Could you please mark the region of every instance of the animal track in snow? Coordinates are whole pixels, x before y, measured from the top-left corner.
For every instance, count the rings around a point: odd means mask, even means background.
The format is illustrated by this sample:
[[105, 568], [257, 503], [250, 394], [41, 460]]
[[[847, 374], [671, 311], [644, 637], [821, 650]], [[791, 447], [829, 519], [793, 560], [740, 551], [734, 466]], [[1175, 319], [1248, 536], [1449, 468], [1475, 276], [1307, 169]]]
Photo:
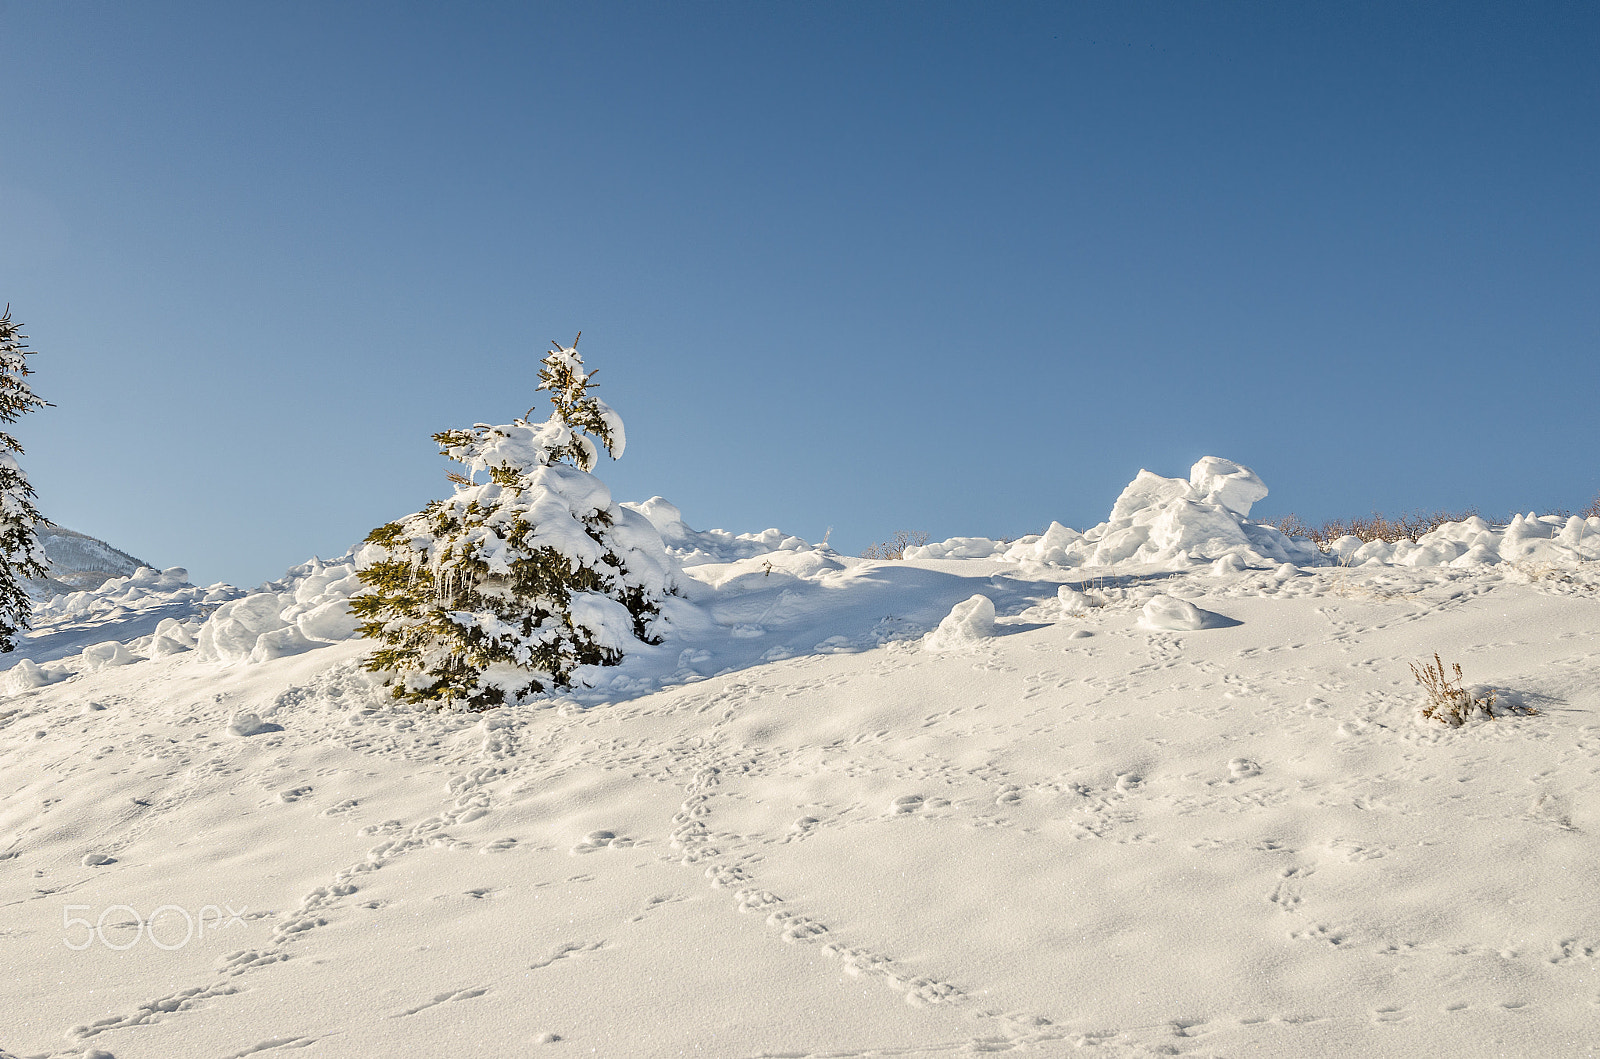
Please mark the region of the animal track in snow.
[[234, 951], [219, 958], [217, 962], [220, 972], [230, 976], [236, 976], [252, 969], [287, 960], [291, 958], [288, 953], [273, 951], [262, 952], [254, 949]]
[[813, 941], [829, 931], [827, 927], [798, 913], [783, 911], [775, 911], [768, 916], [767, 921], [768, 925], [780, 929], [783, 940], [792, 943]]
[[400, 1018], [409, 1017], [443, 1004], [482, 997], [490, 991], [489, 986], [464, 989], [456, 991], [436, 994], [431, 1000], [397, 1014], [391, 1017]]
[[1268, 901], [1278, 906], [1281, 911], [1290, 912], [1301, 903], [1300, 885], [1304, 878], [1312, 873], [1312, 869], [1297, 866], [1284, 868], [1279, 873], [1279, 880], [1267, 897]]
[[782, 899], [766, 890], [744, 889], [736, 892], [735, 897], [737, 901], [738, 910], [744, 913], [763, 912], [783, 903]]
[[230, 1054], [226, 1059], [241, 1059], [267, 1051], [283, 1048], [297, 1049], [307, 1047], [316, 1043], [320, 1038], [308, 1037], [276, 1037], [263, 1040], [242, 1050]]
[[648, 899], [638, 914], [628, 917], [626, 922], [633, 923], [642, 922], [651, 913], [667, 904], [680, 903], [688, 899], [682, 895], [671, 894], [669, 895], [657, 895]]
[[1579, 942], [1578, 938], [1571, 937], [1558, 940], [1555, 944], [1555, 952], [1547, 958], [1549, 963], [1560, 965], [1577, 960], [1588, 960], [1593, 959], [1600, 954], [1600, 947], [1585, 945]]
[[368, 836], [378, 834], [390, 835], [399, 833], [405, 829], [402, 821], [395, 819], [390, 819], [379, 824], [369, 825], [362, 828], [356, 833], [363, 836]]
[[1291, 932], [1290, 937], [1296, 940], [1320, 941], [1332, 947], [1340, 947], [1348, 940], [1346, 935], [1335, 928], [1320, 923], [1315, 924], [1303, 931]]
[[922, 808], [925, 800], [921, 794], [907, 794], [894, 799], [890, 806], [890, 814], [895, 815], [908, 814], [916, 812]]
[[224, 984], [216, 984], [209, 986], [197, 986], [142, 1004], [138, 1010], [128, 1015], [103, 1018], [91, 1024], [74, 1026], [65, 1033], [69, 1039], [85, 1039], [107, 1031], [151, 1024], [158, 1021], [166, 1014], [188, 1010], [208, 999], [238, 992], [238, 987]]
[[605, 947], [606, 941], [600, 940], [591, 942], [568, 942], [557, 945], [548, 956], [541, 960], [529, 965], [529, 970], [540, 970], [551, 966], [559, 961], [599, 950]]
[[955, 986], [929, 978], [902, 974], [892, 959], [863, 948], [853, 948], [829, 943], [822, 948], [824, 954], [840, 958], [844, 972], [853, 976], [880, 977], [893, 989], [905, 994], [907, 1002], [915, 1005], [944, 1003], [961, 999], [965, 995]]
[[590, 832], [576, 845], [570, 851], [571, 855], [584, 855], [604, 849], [620, 849], [629, 847], [634, 844], [632, 839], [618, 836], [614, 831], [602, 829]]
[[1335, 838], [1327, 843], [1327, 847], [1330, 851], [1343, 853], [1346, 861], [1352, 863], [1381, 859], [1386, 855], [1386, 850], [1381, 847], [1363, 845], [1357, 842], [1341, 838]]

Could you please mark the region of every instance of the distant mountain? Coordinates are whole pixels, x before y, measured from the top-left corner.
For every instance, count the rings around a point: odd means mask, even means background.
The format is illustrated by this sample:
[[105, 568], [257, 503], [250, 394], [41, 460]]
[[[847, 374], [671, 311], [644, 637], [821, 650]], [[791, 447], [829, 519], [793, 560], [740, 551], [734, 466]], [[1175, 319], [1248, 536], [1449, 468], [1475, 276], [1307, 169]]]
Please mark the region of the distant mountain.
[[39, 535], [48, 560], [49, 577], [32, 583], [36, 596], [96, 588], [110, 578], [128, 576], [141, 567], [151, 565], [114, 547], [106, 542], [63, 527], [48, 527], [41, 530]]

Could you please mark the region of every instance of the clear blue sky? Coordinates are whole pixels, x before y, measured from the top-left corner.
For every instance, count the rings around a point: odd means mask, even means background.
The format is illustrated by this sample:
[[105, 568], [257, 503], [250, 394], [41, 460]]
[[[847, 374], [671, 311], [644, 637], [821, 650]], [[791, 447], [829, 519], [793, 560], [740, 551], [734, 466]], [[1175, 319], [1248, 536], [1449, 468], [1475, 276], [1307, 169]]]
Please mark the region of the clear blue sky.
[[574, 335], [630, 431], [627, 457], [598, 471], [620, 500], [667, 495], [700, 527], [782, 528], [853, 552], [904, 527], [943, 536], [1037, 533], [1053, 518], [1081, 528], [1097, 521], [1140, 466], [1175, 476], [1206, 453], [1253, 465], [1274, 490], [1257, 513], [1325, 516], [1475, 505], [1488, 514], [1586, 504], [1600, 481], [1600, 5], [1590, 4], [76, 3], [0, 2], [0, 293], [33, 340], [36, 390], [57, 405], [20, 423], [26, 467], [51, 518], [204, 581], [258, 582], [317, 552], [328, 557], [448, 489], [431, 432], [525, 413], [547, 340]]

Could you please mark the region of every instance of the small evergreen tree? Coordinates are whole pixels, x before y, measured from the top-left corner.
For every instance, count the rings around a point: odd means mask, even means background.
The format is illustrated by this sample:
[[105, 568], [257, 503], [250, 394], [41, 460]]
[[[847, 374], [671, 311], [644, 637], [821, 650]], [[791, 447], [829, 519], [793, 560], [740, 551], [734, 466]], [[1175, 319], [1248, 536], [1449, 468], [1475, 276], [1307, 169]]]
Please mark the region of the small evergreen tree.
[[467, 475], [451, 474], [455, 495], [374, 530], [366, 539], [359, 576], [370, 591], [350, 600], [362, 634], [384, 644], [366, 660], [368, 670], [393, 673], [393, 695], [401, 700], [483, 710], [569, 684], [577, 666], [616, 664], [633, 644], [660, 642], [652, 631], [662, 597], [672, 591], [672, 563], [656, 530], [643, 516], [613, 503], [609, 491], [592, 473], [601, 445], [614, 458], [621, 457], [626, 439], [621, 418], [589, 391], [593, 371], [585, 373], [574, 341], [570, 348], [556, 343], [543, 360], [539, 389], [549, 391], [555, 408], [549, 420], [449, 430], [433, 435], [443, 454], [466, 465]]
[[[8, 432], [0, 431], [0, 653], [15, 649], [14, 633], [30, 627], [31, 601], [20, 579], [46, 577], [46, 559], [36, 529], [50, 524], [33, 505], [35, 493], [15, 457], [24, 453], [17, 439]], [[49, 405], [31, 391], [26, 378], [31, 372], [25, 357], [31, 355], [7, 305], [0, 319], [0, 421], [9, 425], [31, 410]]]

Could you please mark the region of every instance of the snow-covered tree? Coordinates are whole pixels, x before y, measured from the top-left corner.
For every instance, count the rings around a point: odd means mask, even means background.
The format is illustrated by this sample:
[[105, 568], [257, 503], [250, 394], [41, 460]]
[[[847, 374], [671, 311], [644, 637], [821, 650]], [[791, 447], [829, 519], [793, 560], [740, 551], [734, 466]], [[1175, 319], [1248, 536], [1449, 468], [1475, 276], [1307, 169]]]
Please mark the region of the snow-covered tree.
[[556, 343], [543, 360], [539, 389], [549, 391], [556, 410], [548, 420], [450, 430], [433, 435], [443, 454], [465, 465], [468, 474], [452, 474], [455, 495], [372, 531], [360, 556], [360, 578], [370, 591], [350, 600], [363, 635], [383, 643], [366, 661], [368, 670], [391, 673], [395, 698], [480, 711], [569, 684], [577, 666], [616, 664], [631, 647], [660, 641], [652, 631], [662, 598], [673, 591], [674, 566], [656, 529], [641, 515], [613, 503], [608, 489], [592, 474], [601, 446], [615, 459], [622, 455], [626, 437], [620, 416], [588, 392], [593, 372], [585, 373], [575, 342], [568, 348]]
[[[46, 556], [38, 538], [37, 528], [51, 524], [41, 516], [33, 502], [35, 493], [15, 457], [24, 453], [17, 439], [8, 432], [0, 431], [0, 652], [10, 652], [15, 646], [14, 633], [30, 626], [31, 601], [20, 579], [46, 577]], [[31, 355], [7, 305], [0, 317], [0, 421], [9, 425], [31, 410], [49, 405], [31, 391], [26, 378], [31, 373], [26, 358]]]

